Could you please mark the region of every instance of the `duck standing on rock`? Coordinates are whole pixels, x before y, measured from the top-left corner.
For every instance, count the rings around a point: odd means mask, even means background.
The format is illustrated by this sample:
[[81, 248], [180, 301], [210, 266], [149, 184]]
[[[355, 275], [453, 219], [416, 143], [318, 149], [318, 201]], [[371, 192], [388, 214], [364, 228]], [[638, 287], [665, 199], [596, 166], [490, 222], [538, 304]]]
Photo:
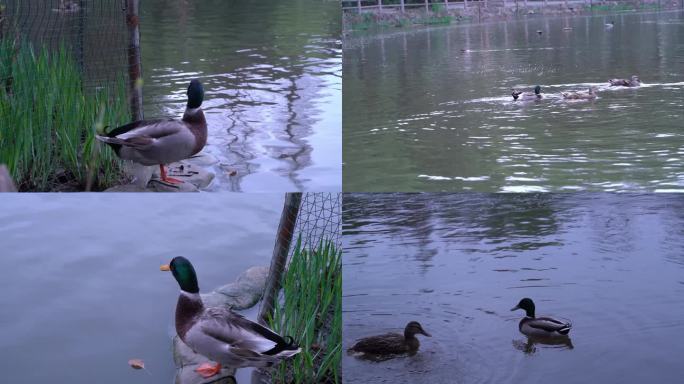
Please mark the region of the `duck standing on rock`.
[[97, 139], [108, 144], [121, 159], [128, 160], [147, 166], [159, 165], [162, 182], [177, 184], [183, 181], [168, 177], [165, 172], [164, 165], [191, 157], [201, 151], [206, 144], [208, 131], [205, 117], [201, 107], [204, 95], [203, 87], [199, 80], [195, 79], [190, 82], [187, 92], [188, 99], [186, 109], [180, 121], [172, 119], [146, 120], [136, 121], [116, 128], [102, 135], [96, 135]]
[[569, 100], [591, 100], [596, 99], [597, 95], [594, 87], [591, 87], [587, 90], [589, 91], [563, 92], [561, 93], [564, 99]]
[[221, 363], [233, 368], [252, 367], [264, 367], [298, 354], [301, 350], [290, 336], [282, 337], [270, 329], [247, 319], [227, 308], [219, 307], [205, 308], [201, 299], [195, 270], [190, 261], [183, 257], [176, 257], [167, 265], [163, 265], [160, 269], [164, 271], [171, 271], [181, 289], [176, 308], [175, 319], [176, 332], [182, 341], [194, 351], [213, 360], [216, 364], [204, 363], [195, 370], [205, 378], [211, 377], [221, 372]]
[[519, 91], [513, 89], [511, 94], [514, 100], [515, 101], [519, 99], [526, 101], [534, 100], [538, 100], [542, 99], [541, 88], [538, 84], [534, 89], [534, 93]]
[[432, 336], [422, 328], [421, 324], [416, 321], [411, 321], [406, 326], [403, 335], [398, 333], [389, 333], [381, 335], [364, 338], [356, 342], [352, 347], [347, 351], [354, 356], [375, 359], [386, 359], [398, 355], [407, 353], [412, 354], [416, 353], [420, 345], [419, 341], [416, 337], [417, 333], [428, 337]]
[[610, 85], [613, 86], [636, 87], [637, 87], [641, 85], [641, 83], [639, 77], [635, 75], [634, 75], [629, 79], [622, 79], [618, 78], [609, 80]]
[[516, 306], [511, 309], [511, 311], [522, 309], [526, 311], [526, 316], [519, 323], [519, 331], [528, 336], [545, 338], [562, 337], [567, 337], [572, 326], [571, 323], [548, 317], [535, 317], [535, 303], [529, 298], [523, 298]]

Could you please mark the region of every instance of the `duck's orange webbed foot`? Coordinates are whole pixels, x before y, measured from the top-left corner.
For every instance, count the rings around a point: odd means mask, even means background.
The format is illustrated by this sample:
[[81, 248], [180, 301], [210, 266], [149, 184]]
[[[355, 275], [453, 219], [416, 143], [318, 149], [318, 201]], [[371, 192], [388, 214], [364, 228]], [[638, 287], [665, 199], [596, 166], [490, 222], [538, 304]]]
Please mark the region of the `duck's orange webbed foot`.
[[198, 374], [204, 378], [208, 378], [216, 375], [220, 373], [221, 369], [221, 364], [219, 363], [212, 364], [210, 363], [203, 363], [194, 370], [198, 373]]

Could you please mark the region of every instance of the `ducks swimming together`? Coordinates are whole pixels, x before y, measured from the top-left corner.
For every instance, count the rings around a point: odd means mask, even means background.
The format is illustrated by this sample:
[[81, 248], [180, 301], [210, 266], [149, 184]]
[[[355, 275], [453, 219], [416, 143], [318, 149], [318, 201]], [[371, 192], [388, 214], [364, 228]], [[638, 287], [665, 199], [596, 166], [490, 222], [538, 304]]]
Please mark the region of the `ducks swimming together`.
[[522, 309], [526, 311], [526, 316], [519, 323], [519, 331], [528, 336], [546, 338], [563, 337], [567, 337], [572, 327], [571, 323], [552, 318], [553, 317], [535, 317], [535, 303], [529, 298], [523, 298], [516, 306], [511, 309], [511, 311]]
[[595, 91], [595, 87], [591, 87], [586, 91], [564, 92], [561, 93], [564, 99], [569, 100], [590, 100], [594, 99], [598, 96]]
[[519, 91], [513, 89], [511, 94], [513, 98], [514, 101], [519, 100], [529, 101], [534, 100], [538, 100], [542, 99], [541, 90], [541, 88], [538, 84], [534, 89], [534, 93]]
[[301, 350], [290, 336], [282, 337], [270, 329], [247, 319], [227, 308], [219, 307], [206, 308], [200, 296], [197, 276], [191, 262], [183, 257], [176, 257], [159, 269], [166, 271], [170, 270], [181, 288], [176, 307], [175, 320], [175, 328], [180, 339], [194, 351], [214, 361], [215, 365], [205, 363], [195, 370], [205, 378], [213, 376], [220, 372], [222, 364], [235, 368], [248, 367], [264, 367], [298, 354]]
[[406, 325], [403, 335], [398, 333], [389, 333], [381, 335], [364, 338], [356, 342], [348, 351], [351, 355], [377, 360], [382, 360], [403, 354], [415, 354], [419, 348], [420, 342], [415, 336], [419, 334], [429, 337], [432, 336], [422, 328], [421, 324], [416, 321], [411, 321]]
[[168, 177], [165, 172], [164, 165], [191, 157], [201, 151], [206, 144], [208, 131], [205, 117], [201, 107], [204, 95], [204, 91], [201, 82], [195, 79], [191, 81], [187, 91], [188, 100], [184, 114], [181, 120], [167, 119], [136, 121], [116, 128], [102, 135], [96, 135], [97, 139], [109, 145], [121, 159], [128, 160], [147, 166], [159, 165], [162, 182], [177, 184], [183, 181]]
[[630, 79], [624, 79], [618, 78], [609, 80], [610, 85], [613, 86], [636, 87], [637, 87], [641, 85], [641, 83], [639, 77], [635, 75], [632, 75]]

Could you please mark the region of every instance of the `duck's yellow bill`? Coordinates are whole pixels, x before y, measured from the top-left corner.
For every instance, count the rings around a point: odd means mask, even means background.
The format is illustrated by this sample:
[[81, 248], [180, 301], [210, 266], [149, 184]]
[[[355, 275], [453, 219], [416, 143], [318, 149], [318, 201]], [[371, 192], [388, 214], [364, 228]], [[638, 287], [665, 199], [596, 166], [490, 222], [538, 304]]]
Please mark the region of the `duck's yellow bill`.
[[160, 266], [160, 271], [170, 271], [170, 266], [167, 264], [165, 264]]

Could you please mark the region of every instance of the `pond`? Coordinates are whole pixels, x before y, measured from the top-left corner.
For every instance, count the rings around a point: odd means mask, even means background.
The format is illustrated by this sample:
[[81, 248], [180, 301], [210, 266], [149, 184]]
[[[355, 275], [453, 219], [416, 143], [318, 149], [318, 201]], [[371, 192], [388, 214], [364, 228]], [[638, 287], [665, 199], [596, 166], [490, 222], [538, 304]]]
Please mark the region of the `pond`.
[[[684, 191], [684, 135], [680, 129], [684, 111], [684, 12], [655, 13], [626, 13], [614, 15], [556, 18], [529, 18], [515, 21], [428, 28], [371, 35], [349, 36], [344, 47], [343, 141], [344, 189], [352, 192], [375, 191], [469, 191], [494, 192], [597, 191]], [[598, 87], [598, 97], [595, 101], [565, 102], [559, 92], [585, 90], [591, 86]], [[511, 88], [530, 91], [539, 84], [545, 97], [540, 102], [512, 102]], [[644, 86], [637, 88], [608, 88], [608, 79], [628, 77], [639, 74]]]
[[[4, 382], [21, 383], [55, 382], [60, 383], [172, 383], [174, 372], [171, 339], [175, 335], [174, 316], [179, 289], [171, 275], [159, 271], [159, 265], [168, 263], [173, 256], [184, 255], [192, 261], [197, 271], [201, 290], [207, 291], [234, 281], [241, 272], [254, 265], [269, 265], [283, 202], [283, 194], [251, 194], [248, 198], [243, 195], [205, 194], [203, 200], [190, 195], [126, 194], [86, 194], [75, 196], [29, 194], [3, 197], [0, 201], [0, 234], [4, 275], [0, 306], [3, 310], [0, 316], [0, 369]], [[151, 375], [131, 369], [126, 362], [133, 358], [143, 359]]]
[[[402, 329], [409, 320], [418, 320], [432, 337], [422, 337], [418, 354], [378, 363], [343, 357], [344, 379], [350, 383], [573, 383], [606, 382], [617, 383], [678, 382], [684, 373], [681, 358], [684, 354], [684, 346], [676, 336], [684, 332], [684, 197], [676, 195], [552, 194], [356, 194], [344, 198], [343, 310], [343, 348], [349, 348], [358, 338]], [[572, 320], [571, 346], [531, 343], [517, 330], [523, 311], [510, 312], [523, 296], [535, 299], [538, 314], [551, 315]]]
[[217, 177], [209, 189], [224, 191], [339, 191], [341, 187], [341, 22], [341, 11], [338, 2], [305, 0], [239, 1], [178, 1], [148, 0], [141, 2], [141, 46], [144, 82], [143, 94], [145, 118], [181, 117], [185, 107], [187, 86], [191, 78], [201, 78], [206, 94], [203, 106], [209, 127], [208, 143], [204, 150], [219, 160], [212, 168]]

